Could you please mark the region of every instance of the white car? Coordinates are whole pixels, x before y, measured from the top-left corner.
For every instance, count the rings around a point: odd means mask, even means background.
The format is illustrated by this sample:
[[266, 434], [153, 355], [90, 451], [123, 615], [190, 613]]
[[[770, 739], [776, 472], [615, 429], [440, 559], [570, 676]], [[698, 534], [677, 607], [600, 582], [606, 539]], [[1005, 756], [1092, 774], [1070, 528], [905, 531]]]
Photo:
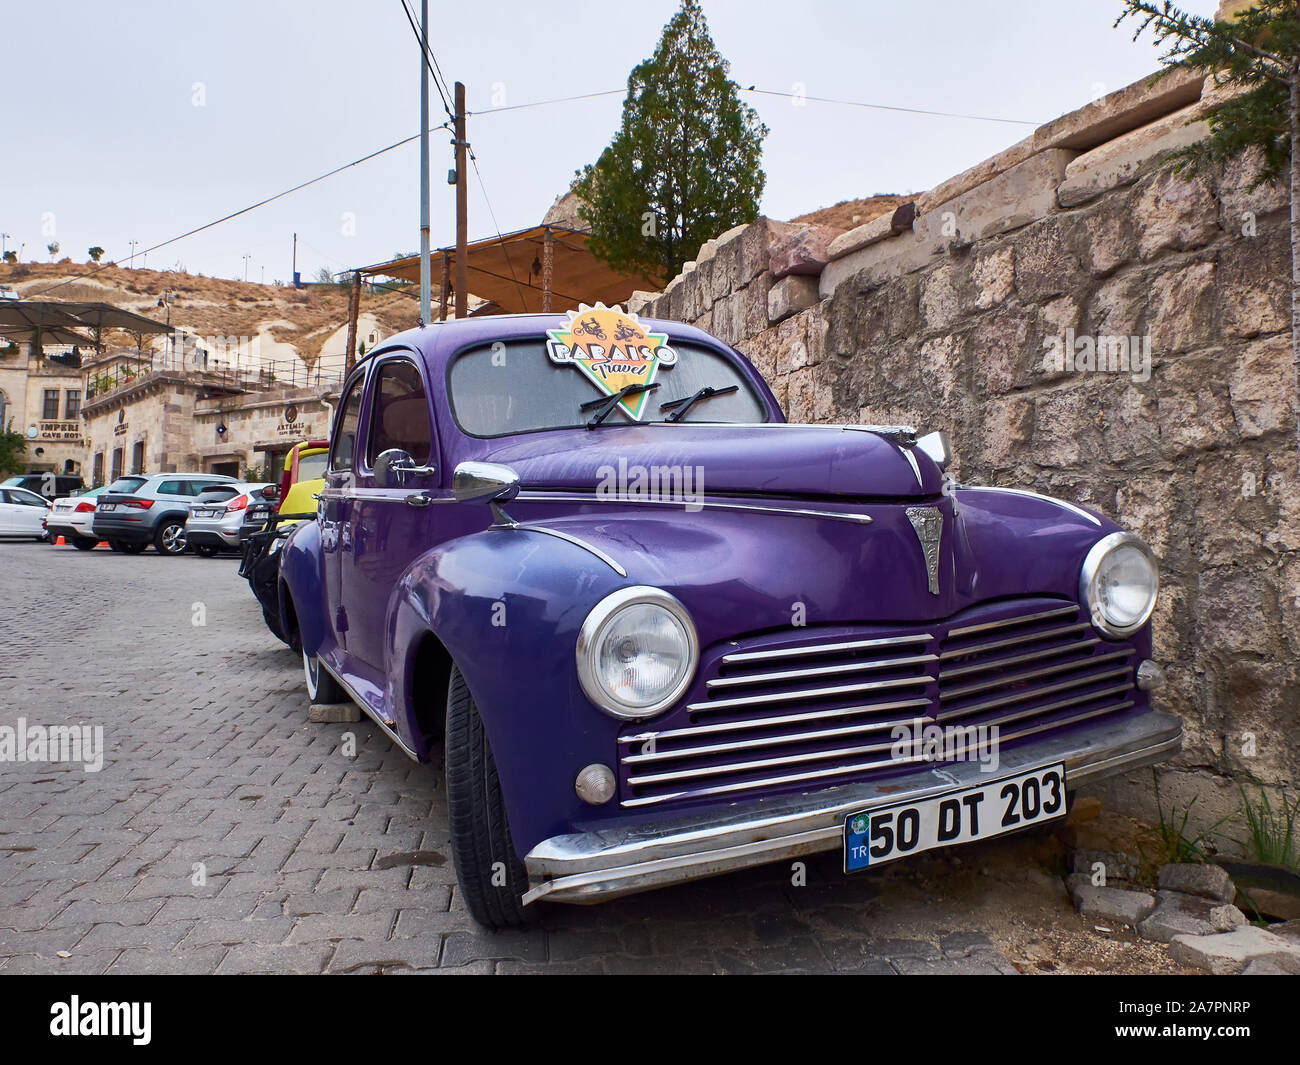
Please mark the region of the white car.
[[81, 550], [92, 550], [100, 540], [94, 535], [92, 527], [96, 509], [96, 497], [106, 489], [102, 486], [84, 493], [55, 500], [47, 517], [46, 526], [52, 544], [61, 535], [67, 543]]
[[0, 537], [29, 537], [36, 540], [44, 540], [47, 536], [45, 522], [51, 504], [41, 496], [24, 488], [12, 487], [0, 487]]

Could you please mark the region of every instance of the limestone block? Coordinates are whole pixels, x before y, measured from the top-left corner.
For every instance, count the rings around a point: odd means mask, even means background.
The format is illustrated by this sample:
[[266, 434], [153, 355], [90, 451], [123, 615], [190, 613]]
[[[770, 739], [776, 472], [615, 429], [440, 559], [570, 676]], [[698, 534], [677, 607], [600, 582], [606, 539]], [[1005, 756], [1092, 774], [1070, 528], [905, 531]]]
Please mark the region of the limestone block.
[[767, 318], [769, 322], [778, 323], [811, 306], [819, 300], [818, 284], [815, 277], [792, 274], [780, 279], [773, 284], [767, 295]]
[[1169, 153], [1197, 142], [1208, 134], [1208, 126], [1200, 117], [1200, 106], [1194, 104], [1107, 142], [1078, 157], [1067, 166], [1064, 180], [1058, 188], [1058, 200], [1063, 207], [1072, 207], [1093, 199], [1114, 188], [1135, 181], [1142, 170], [1156, 164]]
[[1201, 94], [1203, 75], [1188, 71], [1179, 71], [1155, 80], [1148, 76], [1087, 105], [1039, 127], [1033, 135], [1033, 147], [1038, 151], [1053, 148], [1064, 148], [1086, 151], [1197, 101]]

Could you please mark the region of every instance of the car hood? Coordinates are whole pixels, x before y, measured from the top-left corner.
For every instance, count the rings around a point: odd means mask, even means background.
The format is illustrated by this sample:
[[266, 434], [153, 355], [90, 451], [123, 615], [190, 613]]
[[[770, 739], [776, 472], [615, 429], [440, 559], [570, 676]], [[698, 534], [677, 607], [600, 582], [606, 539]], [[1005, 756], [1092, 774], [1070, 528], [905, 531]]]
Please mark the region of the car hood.
[[797, 425], [774, 423], [759, 426], [668, 424], [573, 430], [516, 437], [506, 442], [490, 441], [479, 458], [512, 466], [526, 490], [605, 490], [629, 495], [666, 482], [683, 486], [683, 491], [699, 494], [902, 499], [933, 497], [942, 490], [942, 473], [933, 461], [899, 435], [854, 426]]

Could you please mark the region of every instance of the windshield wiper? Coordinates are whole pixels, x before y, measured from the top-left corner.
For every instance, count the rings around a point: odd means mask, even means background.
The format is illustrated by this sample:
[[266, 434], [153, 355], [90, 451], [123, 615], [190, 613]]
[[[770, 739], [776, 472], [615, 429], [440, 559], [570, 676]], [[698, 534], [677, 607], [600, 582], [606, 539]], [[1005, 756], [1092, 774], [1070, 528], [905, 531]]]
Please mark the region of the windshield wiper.
[[666, 402], [660, 405], [660, 411], [675, 410], [666, 420], [672, 422], [680, 420], [696, 402], [708, 398], [738, 391], [739, 386], [735, 384], [721, 388], [716, 388], [712, 386], [704, 386], [688, 397]]
[[580, 411], [586, 411], [595, 408], [599, 408], [586, 424], [587, 429], [594, 429], [613, 411], [620, 401], [627, 397], [660, 388], [659, 384], [634, 383], [626, 386], [609, 396], [586, 402], [580, 405]]

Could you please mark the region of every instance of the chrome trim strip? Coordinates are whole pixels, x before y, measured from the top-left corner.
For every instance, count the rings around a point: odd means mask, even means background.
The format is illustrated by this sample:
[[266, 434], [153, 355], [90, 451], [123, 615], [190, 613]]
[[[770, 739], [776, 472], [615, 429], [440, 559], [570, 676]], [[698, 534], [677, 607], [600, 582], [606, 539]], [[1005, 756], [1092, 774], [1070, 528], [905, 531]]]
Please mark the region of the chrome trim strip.
[[1002, 706], [1031, 699], [1037, 696], [1075, 689], [1087, 684], [1102, 682], [1129, 675], [1129, 668], [1126, 666], [1119, 669], [1088, 675], [1077, 676], [1060, 683], [1037, 688], [1031, 691], [1022, 691], [971, 706], [947, 711], [940, 709], [939, 720], [947, 720], [982, 712]]
[[[589, 903], [765, 863], [832, 850], [842, 846], [844, 818], [853, 813], [906, 800], [917, 801], [990, 780], [975, 762], [930, 766], [881, 781], [860, 781], [790, 796], [745, 799], [711, 814], [712, 820], [702, 823], [699, 812], [650, 823], [556, 836], [536, 844], [524, 858], [531, 886], [523, 898], [526, 904], [544, 898], [556, 902]], [[1037, 740], [1002, 755], [1001, 768], [1007, 776], [1063, 760], [1068, 780], [1073, 788], [1116, 772], [1157, 762], [1180, 749], [1182, 726], [1175, 716], [1151, 711], [1125, 721], [1099, 720], [1081, 734]]]
[[[724, 722], [618, 737], [617, 742], [631, 744], [690, 736], [740, 731], [775, 725], [797, 724], [896, 709], [911, 709], [930, 706], [931, 700], [922, 698], [864, 706], [860, 705], [807, 713], [766, 717], [748, 718], [732, 722]], [[909, 724], [908, 720], [880, 722], [879, 727], [890, 727], [896, 724]], [[914, 718], [909, 720], [934, 720], [929, 718]]]
[[1091, 628], [1089, 622], [1081, 622], [1070, 625], [1051, 629], [1039, 630], [990, 642], [945, 650], [940, 653], [941, 660], [960, 658], [975, 654], [983, 654], [987, 652], [1064, 636]]
[[725, 666], [782, 658], [804, 657], [879, 647], [928, 642], [935, 638], [932, 634], [924, 633], [897, 637], [878, 638], [829, 644], [808, 645], [790, 648], [782, 648], [759, 651], [728, 654], [722, 658], [721, 664]]
[[1077, 505], [1046, 495], [1028, 490], [1011, 488], [1002, 488], [994, 486], [982, 486], [961, 484], [957, 491], [987, 491], [1002, 492], [1021, 496], [1039, 499], [1050, 502], [1087, 520], [1098, 527], [1102, 525], [1101, 520]]
[[[979, 724], [986, 725], [999, 725], [1003, 722], [1021, 720], [1028, 717], [1039, 717], [1083, 703], [1113, 696], [1132, 692], [1132, 683], [1126, 683], [1095, 692], [1090, 692], [1044, 705], [1029, 707]], [[955, 720], [966, 715], [962, 710], [945, 715], [941, 713], [938, 718], [939, 723]], [[1131, 701], [1125, 705], [1133, 705]]]
[[[909, 728], [934, 722], [934, 718], [918, 717], [909, 720], [860, 724], [801, 733], [773, 735], [709, 745], [626, 755], [620, 759], [620, 764], [632, 766], [646, 763], [769, 747], [789, 743], [798, 743], [837, 737], [858, 735], [889, 730], [901, 724]], [[725, 772], [730, 768], [726, 763], [715, 767], [718, 772]]]
[[[865, 772], [886, 768], [896, 768], [926, 760], [925, 754], [917, 754], [905, 758], [838, 766], [752, 781], [741, 781], [667, 794], [641, 797], [625, 800], [619, 804], [623, 807], [636, 807], [689, 797], [694, 798], [760, 788], [772, 787], [852, 773]], [[895, 745], [890, 742], [856, 748], [849, 748], [784, 759], [774, 759], [726, 766], [726, 771], [731, 772], [798, 764], [827, 758], [888, 751]], [[679, 779], [689, 779], [703, 775], [719, 775], [718, 771], [711, 768], [707, 770], [693, 770], [675, 774], [669, 773], [640, 778], [629, 778], [629, 784], [659, 783]]]
[[787, 507], [765, 506], [750, 504], [739, 504], [704, 501], [693, 502], [604, 495], [542, 495], [535, 492], [522, 492], [513, 502], [539, 503], [556, 502], [588, 505], [604, 503], [613, 504], [681, 507], [687, 510], [696, 509], [714, 509], [839, 520], [857, 524], [871, 524], [874, 520], [870, 515]]
[[623, 566], [606, 553], [587, 542], [568, 533], [541, 525], [525, 523], [515, 523], [510, 525], [495, 526], [491, 528], [536, 532], [552, 536], [566, 541], [585, 550], [605, 563], [621, 577], [627, 577], [628, 573]]
[[1084, 669], [1131, 656], [1134, 652], [1131, 648], [1102, 655], [1096, 655], [1039, 669], [998, 677], [972, 684], [968, 684], [958, 688], [940, 689], [940, 698], [944, 701], [950, 701], [991, 689], [1004, 687], [1024, 681], [1050, 676], [1074, 670]]
[[407, 488], [399, 489], [395, 488], [390, 490], [378, 489], [324, 490], [316, 495], [321, 499], [331, 499], [388, 503], [406, 503], [407, 497], [416, 494], [424, 494], [428, 500], [426, 505], [437, 504], [448, 504], [458, 502], [451, 496], [434, 496]]
[[339, 684], [363, 713], [367, 715], [404, 753], [414, 761], [419, 762], [419, 757], [389, 725], [380, 718], [376, 716], [376, 712], [363, 700], [347, 681], [326, 664], [324, 660], [317, 656], [317, 661]]
[[709, 690], [768, 683], [779, 683], [784, 681], [859, 672], [863, 672], [938, 661], [938, 655], [926, 654], [895, 659], [872, 659], [823, 667], [764, 673], [754, 673], [709, 680], [705, 687]]
[[933, 681], [932, 677], [926, 675], [921, 677], [892, 679], [859, 684], [768, 694], [689, 704], [687, 710], [692, 712], [725, 710], [735, 707], [763, 705], [820, 698], [833, 698], [869, 691], [886, 690], [903, 687], [923, 686]]
[[1066, 606], [1028, 615], [1020, 615], [986, 623], [950, 629], [947, 634], [949, 638], [959, 637], [998, 628], [1071, 614], [1077, 616], [1079, 608], [1076, 604]]
[[919, 486], [924, 487], [924, 483], [922, 475], [915, 457], [909, 448], [900, 444], [899, 450], [910, 466]]
[[1093, 637], [1087, 640], [1055, 645], [1045, 649], [1005, 658], [995, 658], [982, 662], [947, 670], [940, 669], [939, 675], [940, 682], [997, 668], [1048, 658], [1078, 649], [1088, 649], [1101, 643], [1100, 637]]

